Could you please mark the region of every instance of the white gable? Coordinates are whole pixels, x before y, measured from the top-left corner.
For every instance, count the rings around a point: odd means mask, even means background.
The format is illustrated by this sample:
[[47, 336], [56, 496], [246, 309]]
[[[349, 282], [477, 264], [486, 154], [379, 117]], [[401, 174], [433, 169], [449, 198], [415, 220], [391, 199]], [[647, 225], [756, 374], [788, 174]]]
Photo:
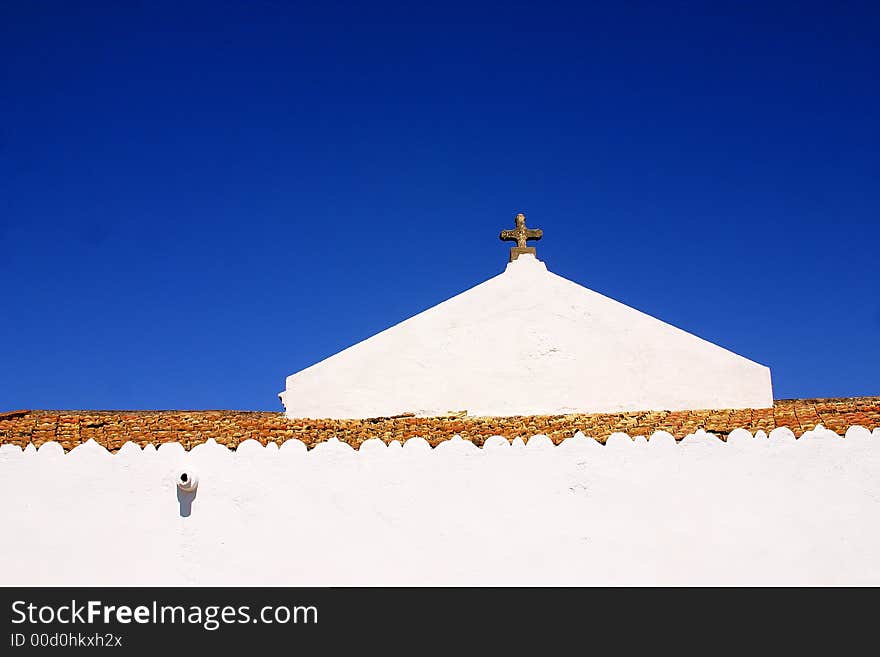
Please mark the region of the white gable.
[[285, 391], [280, 395], [288, 417], [357, 418], [413, 413], [427, 416], [465, 410], [471, 415], [489, 416], [721, 408], [768, 408], [773, 402], [769, 369], [550, 272], [535, 256], [521, 255], [499, 275], [287, 378]]

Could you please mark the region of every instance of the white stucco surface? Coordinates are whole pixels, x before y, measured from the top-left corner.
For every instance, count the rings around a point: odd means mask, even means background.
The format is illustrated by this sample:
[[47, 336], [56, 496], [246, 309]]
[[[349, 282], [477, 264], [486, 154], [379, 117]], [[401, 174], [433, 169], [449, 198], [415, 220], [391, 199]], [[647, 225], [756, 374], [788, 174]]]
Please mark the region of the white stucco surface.
[[465, 410], [471, 415], [493, 416], [636, 410], [673, 410], [771, 407], [773, 399], [769, 369], [548, 271], [534, 256], [525, 255], [507, 266], [505, 272], [483, 283], [287, 378], [285, 391], [280, 395], [288, 417], [339, 418], [371, 417], [411, 412], [421, 415], [436, 415]]
[[[880, 584], [880, 430], [850, 429], [845, 439], [820, 428], [797, 439], [785, 428], [766, 436], [737, 430], [726, 444], [703, 432], [676, 444], [668, 434], [657, 433], [648, 441], [617, 434], [604, 446], [578, 435], [555, 448], [542, 436], [514, 443], [492, 438], [482, 450], [459, 438], [432, 449], [420, 438], [387, 447], [374, 439], [357, 452], [336, 441], [307, 452], [297, 440], [265, 448], [250, 440], [233, 452], [211, 441], [188, 452], [175, 443], [142, 450], [130, 443], [115, 455], [90, 442], [66, 454], [56, 442], [38, 449], [0, 446], [0, 497], [3, 501], [0, 585], [251, 585], [812, 584], [817, 585]], [[178, 498], [176, 483], [182, 470], [200, 477], [194, 499]]]

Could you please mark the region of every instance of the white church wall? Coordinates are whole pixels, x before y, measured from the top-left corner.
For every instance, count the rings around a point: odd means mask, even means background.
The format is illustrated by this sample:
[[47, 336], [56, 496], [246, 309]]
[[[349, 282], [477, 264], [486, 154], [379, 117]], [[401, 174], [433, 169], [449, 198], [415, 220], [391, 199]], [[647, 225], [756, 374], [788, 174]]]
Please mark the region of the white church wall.
[[[114, 455], [91, 441], [65, 454], [57, 442], [35, 448], [0, 447], [0, 496], [3, 500], [0, 583], [7, 585], [109, 585], [652, 584], [880, 584], [880, 432], [853, 427], [844, 438], [820, 428], [795, 440], [790, 431], [752, 434], [738, 429], [726, 443], [702, 431], [678, 443], [660, 431], [648, 440], [617, 434], [605, 446], [579, 435], [555, 447], [547, 440], [490, 439], [482, 449], [458, 438], [432, 449], [420, 438], [388, 446], [375, 439], [358, 451], [334, 440], [309, 451], [297, 440], [266, 447], [248, 440], [234, 452], [211, 441], [187, 452], [177, 443], [142, 449], [130, 443]], [[195, 494], [179, 493], [175, 482], [182, 471], [200, 476]]]
[[768, 408], [773, 405], [770, 369], [552, 273], [533, 256], [521, 256], [500, 275], [288, 377], [281, 397], [287, 417], [326, 418], [358, 418], [407, 413], [429, 416], [464, 410], [475, 416], [543, 415], [644, 410]]

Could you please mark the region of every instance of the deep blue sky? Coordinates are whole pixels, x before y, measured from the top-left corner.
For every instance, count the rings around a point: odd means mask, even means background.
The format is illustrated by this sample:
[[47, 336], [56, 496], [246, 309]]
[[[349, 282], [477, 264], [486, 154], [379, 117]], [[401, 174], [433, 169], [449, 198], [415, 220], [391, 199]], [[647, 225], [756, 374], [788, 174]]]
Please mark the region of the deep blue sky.
[[772, 367], [776, 397], [880, 395], [880, 16], [877, 3], [762, 4], [499, 2], [495, 3], [171, 2], [0, 2], [0, 408], [216, 408], [277, 410], [285, 376], [501, 272], [508, 252], [497, 236], [519, 210], [546, 233], [538, 252], [552, 271]]

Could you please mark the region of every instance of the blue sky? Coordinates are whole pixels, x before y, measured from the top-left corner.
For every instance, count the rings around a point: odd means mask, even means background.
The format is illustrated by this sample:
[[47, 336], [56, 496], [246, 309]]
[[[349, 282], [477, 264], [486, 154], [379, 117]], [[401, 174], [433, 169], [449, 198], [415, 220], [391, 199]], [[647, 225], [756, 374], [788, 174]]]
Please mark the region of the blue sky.
[[509, 249], [496, 238], [519, 210], [546, 233], [537, 252], [553, 271], [773, 368], [775, 397], [880, 395], [880, 40], [880, 6], [875, 3], [497, 3], [173, 2], [4, 2], [0, 7], [0, 408], [213, 408], [277, 410], [285, 376], [501, 272]]

